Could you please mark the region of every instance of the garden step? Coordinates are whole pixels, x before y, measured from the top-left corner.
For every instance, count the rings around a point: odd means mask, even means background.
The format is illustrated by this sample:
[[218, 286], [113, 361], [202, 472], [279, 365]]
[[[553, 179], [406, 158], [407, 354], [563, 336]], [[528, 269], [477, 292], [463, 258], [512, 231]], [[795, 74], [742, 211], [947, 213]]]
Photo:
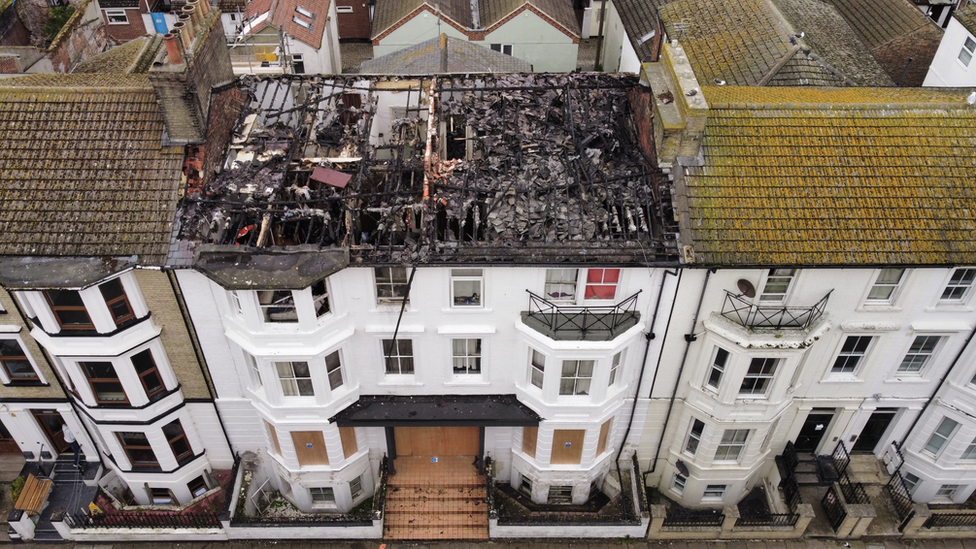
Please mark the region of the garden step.
[[397, 528], [393, 530], [387, 530], [384, 535], [384, 539], [415, 540], [428, 540], [449, 539], [462, 540], [488, 540], [488, 531], [487, 524], [475, 526], [427, 527], [422, 526], [402, 528]]
[[384, 523], [387, 527], [406, 528], [417, 528], [429, 526], [435, 527], [454, 526], [467, 526], [488, 525], [487, 511], [482, 513], [448, 514], [435, 512], [429, 513], [387, 513], [384, 518]]
[[486, 505], [483, 498], [479, 499], [472, 498], [459, 500], [419, 499], [414, 498], [410, 499], [387, 500], [385, 509], [387, 514], [394, 513], [429, 512], [451, 513], [456, 514], [481, 512], [486, 510]]
[[422, 486], [389, 486], [387, 492], [387, 497], [415, 497], [419, 495], [423, 495], [434, 498], [441, 497], [441, 498], [474, 497], [479, 495], [483, 496], [486, 492], [486, 486], [445, 486], [439, 485], [435, 487], [433, 486], [420, 487]]

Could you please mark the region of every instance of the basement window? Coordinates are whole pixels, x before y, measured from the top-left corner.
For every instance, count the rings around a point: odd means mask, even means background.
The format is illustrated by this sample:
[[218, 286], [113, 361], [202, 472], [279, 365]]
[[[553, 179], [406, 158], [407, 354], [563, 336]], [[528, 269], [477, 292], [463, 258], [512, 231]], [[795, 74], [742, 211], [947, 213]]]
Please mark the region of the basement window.
[[549, 504], [558, 505], [567, 505], [572, 504], [572, 486], [553, 486], [549, 488], [548, 501]]
[[127, 16], [125, 10], [105, 10], [105, 14], [107, 21], [109, 25], [123, 25], [128, 24]]

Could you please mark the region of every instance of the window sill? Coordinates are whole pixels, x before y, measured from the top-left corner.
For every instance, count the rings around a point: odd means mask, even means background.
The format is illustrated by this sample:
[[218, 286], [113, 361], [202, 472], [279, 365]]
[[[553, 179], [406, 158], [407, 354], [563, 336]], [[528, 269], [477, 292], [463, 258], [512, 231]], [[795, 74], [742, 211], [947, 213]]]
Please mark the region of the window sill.
[[34, 380], [30, 381], [12, 381], [3, 383], [4, 386], [9, 387], [50, 387], [50, 384], [39, 380]]
[[891, 378], [884, 381], [884, 383], [890, 383], [925, 384], [931, 381], [918, 376], [905, 375], [907, 376], [895, 377]]
[[834, 374], [827, 377], [821, 380], [820, 383], [864, 383], [864, 380], [852, 375]]
[[423, 386], [425, 383], [418, 382], [411, 376], [398, 376], [388, 375], [384, 381], [377, 382], [377, 386]]
[[971, 312], [976, 311], [972, 306], [964, 302], [938, 302], [935, 304], [925, 309], [925, 312]]
[[858, 311], [867, 312], [879, 312], [890, 313], [902, 311], [902, 307], [896, 306], [892, 304], [878, 303], [866, 303], [857, 309]]
[[447, 308], [442, 308], [440, 312], [451, 314], [468, 313], [481, 314], [492, 313], [493, 309], [488, 307], [478, 306], [455, 306]]
[[471, 376], [473, 377], [477, 377], [477, 379], [466, 380], [466, 379], [454, 377], [456, 378], [452, 380], [445, 382], [445, 386], [489, 386], [490, 383], [480, 378], [480, 376]]

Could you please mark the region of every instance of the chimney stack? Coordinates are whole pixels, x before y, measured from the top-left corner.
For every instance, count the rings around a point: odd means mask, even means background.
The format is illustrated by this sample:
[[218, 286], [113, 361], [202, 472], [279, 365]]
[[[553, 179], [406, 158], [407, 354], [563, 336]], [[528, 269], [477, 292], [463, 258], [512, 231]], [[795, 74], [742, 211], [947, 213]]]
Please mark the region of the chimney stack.
[[178, 42], [180, 39], [179, 35], [171, 32], [164, 35], [164, 40], [169, 62], [170, 64], [177, 65], [182, 63], [181, 48]]

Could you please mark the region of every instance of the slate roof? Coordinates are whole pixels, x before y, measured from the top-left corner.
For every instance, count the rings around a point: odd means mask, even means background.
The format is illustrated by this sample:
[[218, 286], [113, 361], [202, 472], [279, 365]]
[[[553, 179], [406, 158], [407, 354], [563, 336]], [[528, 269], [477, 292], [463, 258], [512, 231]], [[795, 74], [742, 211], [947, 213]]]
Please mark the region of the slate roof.
[[[580, 37], [580, 29], [571, 3], [564, 0], [376, 0], [373, 16], [371, 39], [377, 39], [391, 31], [393, 27], [424, 6], [432, 13], [439, 9], [441, 16], [450, 21], [462, 30], [481, 29], [489, 29], [493, 26], [504, 22], [506, 17], [526, 7], [530, 6], [554, 22], [572, 37]], [[477, 10], [473, 9], [472, 3], [476, 4]]]
[[362, 63], [360, 74], [383, 74], [422, 75], [438, 73], [505, 73], [532, 72], [532, 65], [526, 61], [459, 39], [442, 34], [439, 38], [435, 38]]
[[[676, 39], [683, 45], [698, 79], [702, 84], [721, 79], [732, 85], [750, 86], [761, 85], [808, 86], [867, 85], [880, 86], [891, 85], [891, 81], [839, 14], [827, 5], [817, 0], [779, 0], [779, 9], [768, 0], [678, 0], [660, 8], [660, 16], [670, 39]], [[793, 15], [813, 32], [801, 31], [785, 17], [786, 13]]]
[[972, 34], [976, 35], [976, 4], [971, 4], [954, 12], [954, 17]]
[[641, 44], [637, 43], [641, 38], [657, 28], [656, 16], [657, 10], [672, 0], [612, 0], [612, 4], [616, 8], [624, 30], [640, 60], [648, 58], [652, 55], [652, 41], [648, 40]]
[[873, 50], [894, 40], [908, 35], [921, 28], [936, 25], [933, 21], [907, 0], [824, 0], [834, 6], [842, 14], [868, 47]]
[[119, 74], [142, 73], [147, 72], [162, 42], [162, 38], [158, 34], [138, 38], [100, 54], [86, 59], [81, 62], [73, 69], [72, 74]]
[[472, 27], [473, 23], [471, 5], [470, 0], [376, 0], [373, 14], [372, 31], [372, 38], [374, 39], [388, 31], [392, 27], [422, 6], [427, 5], [431, 12], [439, 9], [442, 17], [453, 21], [462, 28], [467, 29]]
[[976, 108], [965, 103], [969, 90], [938, 89], [856, 88], [827, 89], [709, 86], [701, 88], [709, 105], [702, 144], [703, 166], [690, 166], [677, 177], [676, 192], [683, 238], [691, 237], [697, 262], [704, 265], [933, 265], [976, 264], [973, 236], [976, 223]]
[[557, 23], [566, 31], [576, 37], [580, 37], [580, 26], [572, 7], [572, 3], [564, 0], [480, 0], [480, 19], [482, 28], [489, 29], [500, 22], [509, 15], [525, 6], [531, 6]]
[[163, 123], [154, 92], [145, 75], [120, 75], [81, 74], [75, 75], [36, 75], [0, 80], [0, 205], [0, 255], [31, 256], [107, 256], [138, 255], [142, 265], [164, 265], [170, 240], [182, 165], [181, 147], [162, 147]]

